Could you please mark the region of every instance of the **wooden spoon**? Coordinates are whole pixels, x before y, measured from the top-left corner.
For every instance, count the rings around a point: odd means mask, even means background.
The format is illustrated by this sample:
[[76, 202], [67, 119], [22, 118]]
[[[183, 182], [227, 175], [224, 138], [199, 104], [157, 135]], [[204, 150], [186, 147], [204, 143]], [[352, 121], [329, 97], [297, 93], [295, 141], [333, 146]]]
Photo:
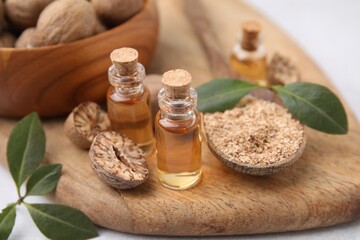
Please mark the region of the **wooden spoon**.
[[[267, 175], [275, 173], [287, 167], [292, 164], [300, 158], [304, 152], [307, 141], [307, 137], [305, 133], [305, 126], [298, 121], [293, 119], [292, 124], [295, 124], [297, 130], [300, 130], [301, 136], [297, 139], [300, 143], [295, 152], [291, 155], [285, 158], [275, 161], [271, 161], [271, 155], [266, 163], [262, 164], [257, 163], [257, 164], [246, 163], [246, 159], [236, 158], [232, 155], [227, 153], [228, 148], [218, 146], [219, 141], [214, 141], [215, 138], [221, 138], [225, 137], [224, 133], [217, 131], [218, 126], [219, 127], [223, 128], [223, 124], [228, 121], [231, 122], [235, 119], [223, 119], [221, 123], [211, 127], [216, 131], [209, 131], [209, 127], [213, 124], [208, 123], [208, 130], [207, 127], [207, 121], [211, 120], [202, 115], [202, 126], [203, 134], [210, 150], [220, 161], [235, 171], [253, 175]], [[250, 96], [242, 99], [237, 107], [244, 107], [249, 104], [253, 103], [261, 100]], [[255, 110], [251, 107], [255, 105], [251, 105], [240, 114], [248, 114], [253, 115]], [[256, 121], [249, 121], [247, 127], [258, 126], [265, 123], [259, 123]], [[248, 148], [247, 143], [248, 145], [247, 138], [244, 142], [236, 144], [241, 147], [240, 149]], [[277, 140], [277, 137], [269, 137], [268, 141]], [[287, 146], [286, 143], [280, 146], [280, 148], [285, 150]], [[258, 130], [256, 130], [251, 134], [256, 139], [256, 134]], [[273, 112], [269, 113], [265, 113], [255, 112], [257, 114], [273, 114]], [[294, 142], [288, 141], [289, 145], [290, 145]], [[265, 157], [261, 151], [262, 159]], [[289, 132], [292, 129], [287, 128]], [[288, 127], [286, 126], [282, 126], [281, 128]], [[240, 127], [238, 131], [241, 131]], [[266, 151], [266, 148], [262, 151]], [[248, 154], [254, 154], [254, 152]]]
[[273, 174], [289, 166], [299, 159], [302, 155], [306, 147], [307, 139], [305, 132], [304, 133], [304, 137], [302, 142], [297, 151], [292, 155], [282, 160], [270, 165], [254, 165], [241, 163], [241, 161], [235, 162], [220, 149], [213, 144], [211, 136], [206, 135], [207, 139], [207, 143], [210, 150], [216, 157], [218, 159], [222, 162], [227, 166], [236, 171], [252, 175], [268, 175]]

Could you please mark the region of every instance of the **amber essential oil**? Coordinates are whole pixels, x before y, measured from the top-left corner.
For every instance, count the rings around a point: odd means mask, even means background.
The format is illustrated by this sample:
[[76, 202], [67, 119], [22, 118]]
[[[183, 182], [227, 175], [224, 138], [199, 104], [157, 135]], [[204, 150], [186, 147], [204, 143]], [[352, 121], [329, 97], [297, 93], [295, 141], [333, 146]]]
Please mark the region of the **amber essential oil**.
[[178, 69], [171, 71], [165, 73], [163, 77], [164, 88], [159, 93], [159, 105], [161, 109], [157, 114], [155, 121], [158, 178], [161, 183], [168, 188], [180, 190], [192, 187], [198, 183], [201, 178], [202, 171], [201, 168], [201, 146], [200, 123], [201, 121], [200, 114], [195, 110], [197, 97], [196, 91], [192, 88], [190, 88], [191, 76], [187, 71]]
[[259, 23], [255, 21], [248, 21], [243, 23], [242, 28], [242, 34], [238, 43], [234, 47], [230, 59], [230, 65], [233, 70], [240, 74], [240, 76], [246, 79], [257, 83], [263, 86], [267, 86], [267, 69], [266, 50], [259, 38], [261, 27]]
[[138, 55], [136, 49], [126, 48], [122, 48], [113, 51], [111, 55], [111, 59], [113, 63], [108, 72], [109, 77], [109, 81], [112, 85], [107, 92], [107, 100], [108, 114], [111, 124], [112, 130], [125, 135], [135, 142], [145, 153], [147, 156], [151, 154], [153, 150], [153, 133], [151, 113], [150, 96], [149, 91], [142, 83], [145, 76], [145, 69], [137, 60]]
[[124, 98], [117, 94], [115, 88], [111, 87], [108, 91], [107, 96], [108, 114], [111, 124], [113, 130], [125, 135], [138, 144], [141, 149], [146, 153], [150, 154], [152, 152], [153, 138], [152, 122], [150, 109], [149, 96], [149, 91], [145, 86], [143, 92], [140, 96], [132, 98]]
[[263, 86], [267, 85], [266, 77], [267, 79], [267, 74], [266, 67], [267, 69], [266, 57], [264, 53], [261, 57], [256, 56], [255, 55], [253, 59], [248, 52], [244, 52], [242, 56], [241, 53], [237, 52], [237, 55], [233, 54], [232, 55], [230, 61], [231, 67], [232, 69], [240, 74], [247, 79], [255, 82]]

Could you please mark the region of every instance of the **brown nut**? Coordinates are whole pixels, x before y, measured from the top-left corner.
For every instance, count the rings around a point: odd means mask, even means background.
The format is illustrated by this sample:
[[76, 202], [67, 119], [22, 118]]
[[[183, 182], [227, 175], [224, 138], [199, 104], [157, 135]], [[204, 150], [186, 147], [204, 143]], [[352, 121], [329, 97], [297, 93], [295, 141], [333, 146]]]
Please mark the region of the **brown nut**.
[[98, 16], [102, 22], [111, 27], [116, 26], [127, 20], [141, 10], [143, 6], [143, 0], [105, 0], [107, 1], [101, 0], [92, 0], [92, 4]]
[[27, 1], [21, 0], [6, 0], [5, 4], [6, 12], [8, 18], [11, 24], [18, 30], [22, 30], [30, 27], [34, 27], [36, 24], [39, 16], [42, 10], [50, 3], [55, 0], [25, 0]]
[[273, 85], [279, 84], [283, 85], [289, 83], [297, 82], [301, 80], [300, 72], [294, 63], [288, 58], [278, 53], [275, 53], [271, 59], [271, 60], [267, 67], [268, 76], [267, 77], [270, 84]]
[[119, 189], [131, 189], [143, 183], [148, 178], [149, 174], [147, 163], [142, 150], [127, 137], [112, 131], [104, 132], [97, 135], [92, 144], [89, 152], [89, 156], [91, 161], [91, 166], [101, 180], [112, 187]]
[[29, 28], [24, 30], [16, 41], [15, 46], [17, 48], [30, 48], [34, 47], [36, 35], [35, 30], [36, 32], [35, 28]]
[[15, 44], [16, 39], [11, 33], [7, 32], [2, 32], [0, 35], [0, 48], [13, 48]]
[[107, 30], [106, 26], [101, 22], [98, 20], [97, 20], [94, 33], [97, 34], [101, 33]]
[[101, 109], [99, 105], [93, 102], [84, 102], [73, 109], [72, 113], [68, 117], [65, 122], [64, 128], [65, 134], [74, 144], [81, 148], [88, 149], [96, 136], [99, 133], [110, 129], [110, 122], [108, 118], [107, 113]]
[[52, 45], [62, 43], [67, 43], [94, 35], [99, 28], [99, 23], [92, 5], [87, 0], [57, 0], [47, 6], [40, 15], [38, 20], [36, 30], [42, 38], [43, 45]]

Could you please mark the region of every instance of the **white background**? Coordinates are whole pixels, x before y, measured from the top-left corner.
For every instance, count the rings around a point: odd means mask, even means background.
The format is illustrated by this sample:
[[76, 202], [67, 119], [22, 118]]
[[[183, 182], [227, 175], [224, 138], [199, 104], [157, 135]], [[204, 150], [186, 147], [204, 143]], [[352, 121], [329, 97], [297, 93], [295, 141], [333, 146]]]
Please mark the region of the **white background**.
[[[285, 0], [249, 0], [248, 2], [256, 7], [286, 31], [295, 39], [329, 77], [333, 83], [338, 89], [357, 116], [360, 120], [360, 13], [360, 1], [356, 0]], [[353, 239], [360, 239], [360, 221], [321, 229], [289, 233], [234, 237], [219, 237], [214, 239], [288, 239], [324, 239], [330, 240]], [[18, 216], [10, 239], [45, 239], [33, 224], [31, 219], [23, 207], [18, 207], [17, 212]], [[4, 208], [7, 204], [16, 200], [16, 194], [15, 187], [7, 170], [0, 166], [0, 209]], [[159, 239], [159, 237], [148, 237], [119, 233], [99, 228], [100, 239]], [[29, 198], [28, 202], [50, 202], [45, 198]], [[219, 0], [219, 4], [226, 4], [226, 0]]]

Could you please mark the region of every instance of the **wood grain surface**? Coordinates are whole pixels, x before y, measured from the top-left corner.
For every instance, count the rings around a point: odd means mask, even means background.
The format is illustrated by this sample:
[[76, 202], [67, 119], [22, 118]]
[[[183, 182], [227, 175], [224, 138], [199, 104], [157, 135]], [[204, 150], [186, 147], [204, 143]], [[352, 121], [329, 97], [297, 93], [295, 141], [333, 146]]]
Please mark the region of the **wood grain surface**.
[[158, 17], [156, 8], [153, 0], [147, 0], [144, 8], [133, 17], [124, 23], [100, 34], [71, 43], [31, 49], [0, 48], [0, 94], [1, 98], [0, 105], [0, 116], [16, 117], [23, 116], [32, 111], [36, 111], [42, 116], [46, 117], [63, 115], [71, 111], [76, 105], [85, 100], [92, 100], [98, 102], [105, 102], [105, 94], [108, 87], [107, 70], [111, 63], [109, 55], [113, 49], [126, 46], [136, 48], [140, 54], [140, 60], [145, 66], [149, 64], [155, 50], [158, 33]]
[[[359, 157], [360, 127], [350, 110], [346, 108], [349, 118], [350, 132], [345, 136], [333, 136], [307, 129], [308, 143], [304, 155], [292, 166], [274, 175], [263, 177], [255, 177], [233, 172], [217, 160], [204, 143], [202, 156], [204, 176], [197, 187], [184, 191], [173, 191], [160, 186], [155, 175], [156, 160], [153, 154], [148, 160], [151, 173], [148, 181], [134, 190], [126, 191], [115, 191], [100, 181], [91, 170], [87, 152], [76, 148], [65, 138], [62, 126], [64, 119], [50, 120], [44, 121], [47, 139], [46, 161], [53, 163], [60, 163], [64, 165], [62, 175], [54, 197], [55, 201], [81, 209], [97, 224], [114, 230], [141, 234], [164, 235], [227, 235], [290, 231], [327, 226], [354, 220], [360, 216], [360, 161]], [[183, 68], [192, 73], [195, 85], [208, 81], [212, 76], [206, 56], [189, 22], [185, 16], [182, 1], [172, 1], [160, 0], [159, 2], [161, 29], [159, 43], [151, 69], [156, 74], [175, 68]], [[268, 20], [242, 2], [234, 0], [223, 1], [209, 0], [204, 1], [206, 10], [218, 35], [225, 56], [229, 56], [242, 20], [252, 18], [260, 20], [264, 27], [265, 41], [271, 52], [278, 51], [294, 58], [303, 74], [305, 80], [325, 85], [336, 91], [329, 83], [326, 77], [296, 44]], [[0, 119], [0, 160], [5, 163], [5, 152], [6, 140], [15, 121]]]

